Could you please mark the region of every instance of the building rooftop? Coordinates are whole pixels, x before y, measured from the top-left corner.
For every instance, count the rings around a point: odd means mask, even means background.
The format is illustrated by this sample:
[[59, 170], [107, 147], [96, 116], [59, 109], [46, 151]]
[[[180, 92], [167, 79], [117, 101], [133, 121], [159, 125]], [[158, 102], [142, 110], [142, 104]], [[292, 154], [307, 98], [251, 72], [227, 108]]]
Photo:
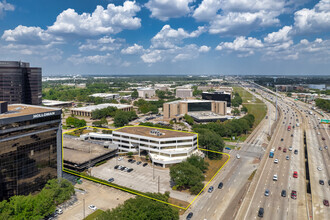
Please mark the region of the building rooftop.
[[56, 111], [61, 111], [61, 109], [57, 108], [53, 108], [40, 106], [21, 104], [10, 104], [12, 105], [8, 105], [8, 110], [6, 113], [0, 114], [0, 119], [16, 117], [28, 115], [41, 114], [40, 117], [47, 116], [49, 115], [44, 114], [44, 113]]
[[181, 102], [190, 103], [205, 103], [214, 101], [212, 100], [198, 100], [192, 99], [194, 100], [178, 100], [170, 102], [165, 103], [168, 104], [176, 104]]
[[76, 108], [72, 108], [72, 110], [78, 111], [82, 111], [91, 112], [98, 109], [101, 109], [109, 107], [115, 107], [119, 109], [128, 108], [133, 106], [129, 105], [119, 104], [105, 103], [107, 104], [102, 104], [89, 106]]
[[99, 97], [104, 98], [108, 97], [119, 96], [119, 94], [117, 93], [112, 94], [114, 93], [96, 93], [89, 96], [95, 97]]
[[54, 106], [64, 104], [71, 104], [74, 102], [70, 101], [65, 101], [49, 100], [42, 100], [42, 104], [46, 106]]
[[[131, 127], [124, 127], [116, 130], [113, 132], [119, 132], [137, 135], [155, 138], [165, 138], [184, 137], [189, 137], [194, 136], [197, 134], [183, 132], [172, 130], [168, 130], [150, 127], [137, 126], [133, 126]], [[153, 134], [149, 132], [154, 131], [156, 130], [163, 134], [159, 136]]]
[[145, 87], [147, 88], [138, 88], [138, 90], [143, 91], [152, 90], [156, 90], [153, 88]]

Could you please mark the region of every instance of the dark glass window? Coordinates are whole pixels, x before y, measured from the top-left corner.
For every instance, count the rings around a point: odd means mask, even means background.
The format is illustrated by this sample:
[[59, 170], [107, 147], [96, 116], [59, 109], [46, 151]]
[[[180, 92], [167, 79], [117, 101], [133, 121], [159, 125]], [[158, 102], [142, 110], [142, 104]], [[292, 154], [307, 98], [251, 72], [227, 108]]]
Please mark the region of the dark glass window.
[[198, 102], [196, 103], [188, 103], [188, 110], [189, 112], [198, 111], [211, 111], [211, 102]]

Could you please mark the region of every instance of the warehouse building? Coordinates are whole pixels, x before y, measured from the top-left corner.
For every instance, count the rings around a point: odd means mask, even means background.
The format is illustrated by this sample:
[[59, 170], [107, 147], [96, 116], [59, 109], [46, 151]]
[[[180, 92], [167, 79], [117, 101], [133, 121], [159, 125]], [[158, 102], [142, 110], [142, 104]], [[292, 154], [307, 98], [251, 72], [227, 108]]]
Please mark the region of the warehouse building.
[[109, 107], [114, 107], [125, 112], [133, 110], [133, 106], [131, 105], [118, 104], [106, 103], [107, 104], [102, 104], [90, 106], [74, 108], [71, 109], [71, 114], [74, 115], [80, 116], [91, 117], [94, 110], [103, 109]]
[[21, 104], [17, 104], [7, 105], [7, 102], [1, 102], [0, 129], [0, 200], [7, 199], [15, 195], [27, 195], [43, 188], [48, 180], [57, 177], [62, 177], [62, 146], [61, 109]]

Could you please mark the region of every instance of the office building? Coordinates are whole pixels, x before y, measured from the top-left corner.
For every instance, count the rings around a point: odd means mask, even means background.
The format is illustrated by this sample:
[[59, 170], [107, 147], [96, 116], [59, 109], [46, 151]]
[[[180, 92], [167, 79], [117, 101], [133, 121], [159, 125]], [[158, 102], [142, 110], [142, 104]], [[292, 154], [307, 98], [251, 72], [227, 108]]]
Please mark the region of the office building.
[[229, 93], [224, 92], [220, 92], [216, 91], [218, 92], [203, 92], [202, 95], [202, 99], [205, 100], [209, 100], [222, 101], [226, 101], [227, 103], [227, 107], [230, 107], [231, 105], [231, 94]]
[[7, 111], [0, 114], [0, 200], [7, 199], [12, 196], [17, 195], [27, 195], [43, 188], [48, 180], [57, 177], [62, 177], [62, 150], [61, 109], [21, 104], [13, 104], [7, 106]]
[[42, 101], [42, 87], [41, 82], [42, 73], [41, 68], [30, 67], [30, 63], [11, 61], [0, 61], [0, 101], [6, 101], [10, 104], [20, 103], [27, 104], [37, 105], [41, 105]]
[[179, 119], [190, 112], [212, 112], [221, 115], [226, 115], [227, 113], [227, 104], [225, 101], [203, 100], [178, 100], [180, 101], [176, 101], [165, 103], [163, 105], [163, 115], [164, 119]]
[[92, 112], [95, 110], [103, 109], [109, 107], [114, 107], [123, 111], [129, 111], [133, 110], [133, 106], [131, 105], [118, 104], [106, 103], [107, 104], [102, 104], [90, 106], [74, 108], [71, 109], [71, 114], [73, 115], [90, 117], [92, 116]]
[[143, 98], [150, 98], [155, 96], [155, 89], [151, 88], [140, 88], [136, 91], [138, 91], [138, 97]]
[[148, 154], [153, 163], [162, 165], [164, 167], [174, 164], [179, 163], [186, 159], [197, 151], [197, 134], [193, 133], [180, 132], [178, 131], [139, 126], [132, 127], [124, 127], [113, 131], [112, 135], [113, 143], [118, 145], [118, 150], [120, 151], [137, 153], [140, 155], [146, 153]]
[[96, 93], [89, 96], [93, 97], [97, 97], [102, 98], [108, 100], [115, 99], [119, 98], [119, 94], [103, 93]]
[[176, 89], [176, 96], [177, 98], [181, 98], [185, 99], [186, 98], [193, 97], [193, 93], [192, 89], [188, 89], [180, 88], [178, 89]]

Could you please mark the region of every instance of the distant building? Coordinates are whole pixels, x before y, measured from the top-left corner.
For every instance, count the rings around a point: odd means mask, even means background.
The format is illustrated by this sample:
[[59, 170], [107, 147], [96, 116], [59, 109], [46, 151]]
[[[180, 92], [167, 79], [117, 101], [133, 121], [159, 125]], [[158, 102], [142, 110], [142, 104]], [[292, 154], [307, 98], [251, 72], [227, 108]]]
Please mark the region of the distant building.
[[76, 108], [72, 108], [71, 110], [71, 114], [73, 115], [91, 117], [92, 115], [92, 111], [99, 109], [103, 109], [109, 107], [115, 107], [123, 111], [129, 111], [133, 110], [133, 106], [131, 105], [118, 104], [106, 103], [107, 104], [102, 104], [90, 106]]
[[108, 100], [115, 99], [119, 98], [119, 94], [103, 93], [96, 93], [89, 96], [93, 97], [97, 97], [102, 98]]
[[17, 104], [7, 105], [4, 101], [1, 104], [0, 126], [0, 201], [15, 195], [27, 195], [43, 188], [48, 180], [57, 177], [62, 177], [62, 144], [61, 109], [38, 106], [22, 104]]
[[20, 103], [27, 104], [37, 105], [41, 105], [42, 101], [42, 86], [41, 84], [42, 72], [41, 68], [30, 67], [30, 63], [11, 61], [0, 61], [0, 101], [6, 101], [10, 104]]
[[113, 131], [112, 136], [113, 143], [118, 145], [118, 151], [131, 152], [140, 154], [147, 153], [150, 157], [150, 158], [153, 163], [162, 165], [164, 167], [174, 164], [179, 163], [185, 160], [197, 151], [197, 134], [184, 132], [147, 127], [137, 126], [132, 127], [124, 127]]
[[326, 85], [324, 84], [310, 84], [309, 83], [308, 88], [312, 89], [325, 90], [326, 89]]
[[176, 97], [179, 98], [186, 98], [193, 97], [193, 93], [192, 89], [188, 89], [178, 88], [180, 89], [176, 89]]
[[65, 101], [49, 100], [42, 100], [42, 105], [49, 107], [56, 107], [61, 108], [68, 107], [72, 107], [73, 103], [72, 101]]
[[155, 89], [151, 88], [139, 88], [138, 90], [137, 88], [138, 94], [138, 96], [142, 98], [150, 98], [154, 96], [155, 96]]
[[231, 105], [231, 94], [229, 93], [221, 92], [215, 91], [217, 92], [203, 92], [202, 95], [202, 99], [205, 100], [211, 100], [222, 101], [226, 101], [227, 103], [227, 107], [230, 107]]
[[164, 119], [177, 119], [182, 117], [190, 112], [212, 112], [221, 115], [226, 115], [227, 113], [227, 104], [225, 101], [203, 100], [178, 100], [180, 101], [176, 101], [165, 103], [163, 105], [163, 115]]

